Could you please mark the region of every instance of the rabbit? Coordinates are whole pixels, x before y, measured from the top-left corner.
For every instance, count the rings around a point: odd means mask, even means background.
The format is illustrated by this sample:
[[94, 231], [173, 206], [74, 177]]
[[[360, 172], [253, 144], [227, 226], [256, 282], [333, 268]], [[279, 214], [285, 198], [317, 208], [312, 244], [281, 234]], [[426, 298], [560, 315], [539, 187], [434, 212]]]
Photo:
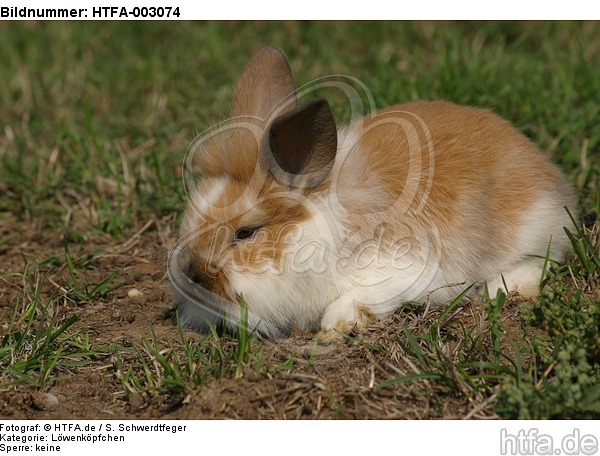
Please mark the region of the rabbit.
[[503, 119], [489, 111], [442, 101], [418, 101], [395, 105], [354, 120], [338, 129], [328, 101], [321, 98], [300, 102], [288, 61], [282, 50], [269, 46], [259, 51], [244, 68], [233, 92], [231, 119], [206, 133], [190, 150], [188, 169], [195, 179], [181, 225], [181, 239], [172, 255], [171, 280], [176, 283], [180, 321], [185, 327], [201, 331], [209, 323], [221, 323], [233, 329], [243, 320], [264, 338], [288, 337], [293, 331], [317, 332], [322, 341], [334, 340], [387, 316], [408, 302], [418, 301], [444, 305], [468, 287], [495, 295], [497, 289], [515, 291], [526, 297], [537, 295], [548, 257], [562, 262], [570, 249], [563, 227], [572, 224], [568, 210], [574, 213], [575, 193], [559, 170], [524, 136]]

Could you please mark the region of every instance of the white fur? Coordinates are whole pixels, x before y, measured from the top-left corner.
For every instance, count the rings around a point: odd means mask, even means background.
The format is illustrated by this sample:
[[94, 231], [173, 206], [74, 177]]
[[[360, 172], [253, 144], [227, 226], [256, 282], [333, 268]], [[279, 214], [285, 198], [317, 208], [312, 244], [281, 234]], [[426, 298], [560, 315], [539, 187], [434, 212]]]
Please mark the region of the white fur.
[[228, 184], [230, 181], [230, 177], [226, 175], [218, 178], [213, 178], [214, 182], [207, 194], [198, 196], [195, 202], [197, 209], [200, 213], [207, 213], [211, 208], [215, 206], [222, 196], [227, 189]]
[[520, 235], [514, 249], [515, 254], [512, 264], [505, 266], [503, 273], [488, 278], [488, 289], [491, 295], [495, 296], [496, 290], [500, 289], [504, 291], [517, 291], [524, 296], [532, 296], [536, 294], [545, 273], [544, 266], [547, 254], [550, 260], [557, 261], [563, 261], [564, 257], [570, 246], [570, 242], [563, 228], [573, 229], [572, 222], [560, 199], [551, 194], [539, 201], [525, 215], [523, 223], [519, 230]]

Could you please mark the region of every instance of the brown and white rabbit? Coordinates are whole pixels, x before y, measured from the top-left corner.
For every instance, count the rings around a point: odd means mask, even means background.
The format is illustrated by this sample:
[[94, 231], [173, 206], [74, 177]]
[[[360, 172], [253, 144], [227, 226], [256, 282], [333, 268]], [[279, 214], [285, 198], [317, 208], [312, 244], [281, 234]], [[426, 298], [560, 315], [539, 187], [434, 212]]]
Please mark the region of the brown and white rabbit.
[[328, 103], [323, 98], [300, 103], [286, 55], [275, 47], [263, 48], [245, 67], [233, 94], [232, 119], [207, 132], [189, 151], [188, 166], [195, 178], [181, 229], [182, 236], [170, 260], [171, 277], [179, 294], [178, 310], [183, 324], [194, 329], [224, 319], [232, 328], [244, 317], [250, 326], [270, 338], [288, 335], [292, 330], [325, 331], [324, 338], [385, 317], [408, 301], [419, 300], [443, 304], [473, 283], [486, 283], [491, 295], [499, 288], [529, 296], [537, 294], [547, 252], [553, 260], [563, 260], [570, 245], [562, 227], [572, 225], [565, 206], [574, 213], [574, 192], [561, 174], [532, 143], [505, 121], [489, 111], [442, 102], [414, 102], [394, 106], [358, 119], [338, 130]]

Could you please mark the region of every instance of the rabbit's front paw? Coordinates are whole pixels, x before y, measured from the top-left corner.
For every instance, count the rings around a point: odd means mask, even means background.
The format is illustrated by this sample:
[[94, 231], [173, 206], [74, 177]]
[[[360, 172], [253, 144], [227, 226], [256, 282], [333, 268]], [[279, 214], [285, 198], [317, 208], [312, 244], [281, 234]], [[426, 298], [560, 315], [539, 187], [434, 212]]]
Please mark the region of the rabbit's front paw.
[[356, 305], [353, 300], [347, 300], [338, 299], [328, 307], [321, 321], [321, 330], [317, 335], [317, 339], [321, 342], [333, 342], [343, 340], [345, 334], [362, 331], [366, 325], [376, 322], [377, 318], [369, 308], [361, 305]]

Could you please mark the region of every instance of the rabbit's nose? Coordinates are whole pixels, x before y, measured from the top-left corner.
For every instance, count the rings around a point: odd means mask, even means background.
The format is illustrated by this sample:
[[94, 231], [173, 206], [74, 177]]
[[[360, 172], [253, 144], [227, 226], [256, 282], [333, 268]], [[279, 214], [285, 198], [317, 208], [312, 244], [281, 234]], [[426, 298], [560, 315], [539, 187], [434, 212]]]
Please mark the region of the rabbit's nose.
[[202, 259], [196, 259], [191, 261], [190, 260], [186, 273], [188, 279], [204, 289], [212, 292], [224, 298], [228, 298], [225, 289], [227, 285], [227, 278], [223, 270]]
[[194, 269], [190, 271], [190, 274], [188, 274], [188, 278], [193, 282], [198, 285], [199, 285], [204, 288], [208, 288], [209, 282], [208, 284], [208, 279], [205, 275], [198, 272]]
[[199, 271], [198, 268], [193, 268], [191, 272], [188, 277], [191, 281], [204, 288], [212, 291], [215, 278], [206, 273]]

